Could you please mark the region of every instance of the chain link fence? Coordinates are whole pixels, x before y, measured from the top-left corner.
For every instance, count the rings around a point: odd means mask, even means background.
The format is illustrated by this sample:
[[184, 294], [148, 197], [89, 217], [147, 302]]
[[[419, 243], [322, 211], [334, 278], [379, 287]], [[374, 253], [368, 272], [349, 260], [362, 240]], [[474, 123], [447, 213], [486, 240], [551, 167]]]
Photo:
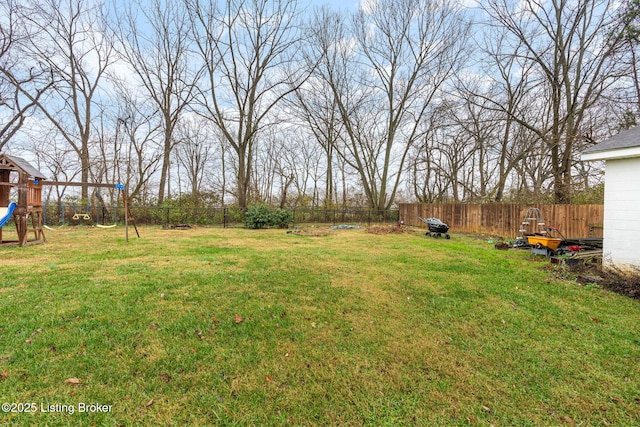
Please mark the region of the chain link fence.
[[[153, 225], [164, 226], [188, 224], [193, 225], [229, 227], [244, 227], [244, 211], [238, 208], [230, 207], [202, 207], [196, 208], [186, 207], [130, 206], [131, 214], [137, 225]], [[383, 211], [357, 208], [337, 209], [299, 208], [290, 210], [294, 216], [292, 226], [307, 224], [323, 224], [334, 225], [341, 224], [364, 225], [391, 223], [397, 223], [399, 219], [399, 213], [397, 209]], [[58, 227], [64, 225], [93, 225], [97, 224], [108, 225], [118, 223], [124, 223], [124, 207], [120, 206], [113, 207], [85, 206], [74, 204], [50, 204], [44, 206], [43, 215], [45, 224], [51, 227]]]

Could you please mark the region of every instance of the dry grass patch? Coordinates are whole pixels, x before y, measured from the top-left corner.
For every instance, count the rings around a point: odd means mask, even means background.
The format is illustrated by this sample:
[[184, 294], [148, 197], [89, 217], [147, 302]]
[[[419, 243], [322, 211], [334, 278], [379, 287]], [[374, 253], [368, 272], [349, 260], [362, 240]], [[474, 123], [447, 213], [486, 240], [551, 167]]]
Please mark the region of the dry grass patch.
[[412, 227], [408, 227], [395, 225], [374, 225], [366, 228], [366, 231], [371, 234], [376, 234], [380, 235], [387, 234], [406, 234], [404, 233], [415, 234], [421, 231]]

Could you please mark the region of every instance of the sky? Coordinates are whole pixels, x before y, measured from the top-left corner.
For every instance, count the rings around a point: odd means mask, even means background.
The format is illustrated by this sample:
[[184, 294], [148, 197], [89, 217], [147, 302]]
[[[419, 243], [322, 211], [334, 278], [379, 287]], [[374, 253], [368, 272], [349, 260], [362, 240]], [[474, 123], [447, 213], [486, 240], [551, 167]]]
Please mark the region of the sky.
[[361, 0], [309, 0], [309, 4], [313, 7], [314, 6], [320, 6], [326, 4], [330, 6], [336, 10], [341, 10], [356, 11]]

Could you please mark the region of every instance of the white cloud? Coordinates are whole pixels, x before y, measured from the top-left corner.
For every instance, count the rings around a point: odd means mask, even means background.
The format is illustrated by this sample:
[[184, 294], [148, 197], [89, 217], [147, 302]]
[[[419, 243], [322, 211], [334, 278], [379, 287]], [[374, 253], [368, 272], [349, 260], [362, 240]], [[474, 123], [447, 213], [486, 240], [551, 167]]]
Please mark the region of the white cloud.
[[366, 14], [372, 14], [375, 10], [378, 4], [378, 0], [361, 0], [360, 5], [360, 9]]

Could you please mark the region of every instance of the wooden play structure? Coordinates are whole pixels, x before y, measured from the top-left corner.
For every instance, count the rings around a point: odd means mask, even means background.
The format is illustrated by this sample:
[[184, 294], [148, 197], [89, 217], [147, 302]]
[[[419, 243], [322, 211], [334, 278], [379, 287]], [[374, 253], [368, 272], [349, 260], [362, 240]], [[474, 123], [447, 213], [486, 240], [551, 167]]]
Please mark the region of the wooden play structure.
[[[23, 246], [33, 243], [42, 243], [46, 241], [43, 225], [43, 217], [42, 188], [47, 185], [110, 188], [120, 189], [124, 203], [125, 213], [125, 237], [127, 242], [129, 237], [128, 226], [132, 224], [138, 237], [140, 237], [135, 221], [131, 215], [124, 185], [118, 184], [85, 183], [69, 182], [46, 181], [43, 174], [23, 159], [18, 157], [0, 154], [0, 245], [16, 245]], [[3, 227], [9, 222], [12, 217], [14, 221], [17, 233], [17, 240], [5, 240], [3, 236]], [[10, 202], [12, 188], [17, 188], [17, 202]], [[30, 239], [30, 233], [34, 236]]]
[[[0, 244], [5, 245], [10, 244], [23, 246], [29, 243], [40, 243], [45, 241], [45, 236], [43, 228], [42, 187], [41, 182], [44, 178], [43, 174], [22, 158], [0, 154], [0, 208], [4, 214], [0, 219], [3, 226], [13, 217], [17, 233], [17, 240], [5, 240], [0, 227]], [[17, 201], [11, 210], [10, 197], [10, 192], [13, 187], [17, 188]], [[34, 236], [29, 239], [31, 232]], [[6, 212], [1, 208], [7, 208]]]

